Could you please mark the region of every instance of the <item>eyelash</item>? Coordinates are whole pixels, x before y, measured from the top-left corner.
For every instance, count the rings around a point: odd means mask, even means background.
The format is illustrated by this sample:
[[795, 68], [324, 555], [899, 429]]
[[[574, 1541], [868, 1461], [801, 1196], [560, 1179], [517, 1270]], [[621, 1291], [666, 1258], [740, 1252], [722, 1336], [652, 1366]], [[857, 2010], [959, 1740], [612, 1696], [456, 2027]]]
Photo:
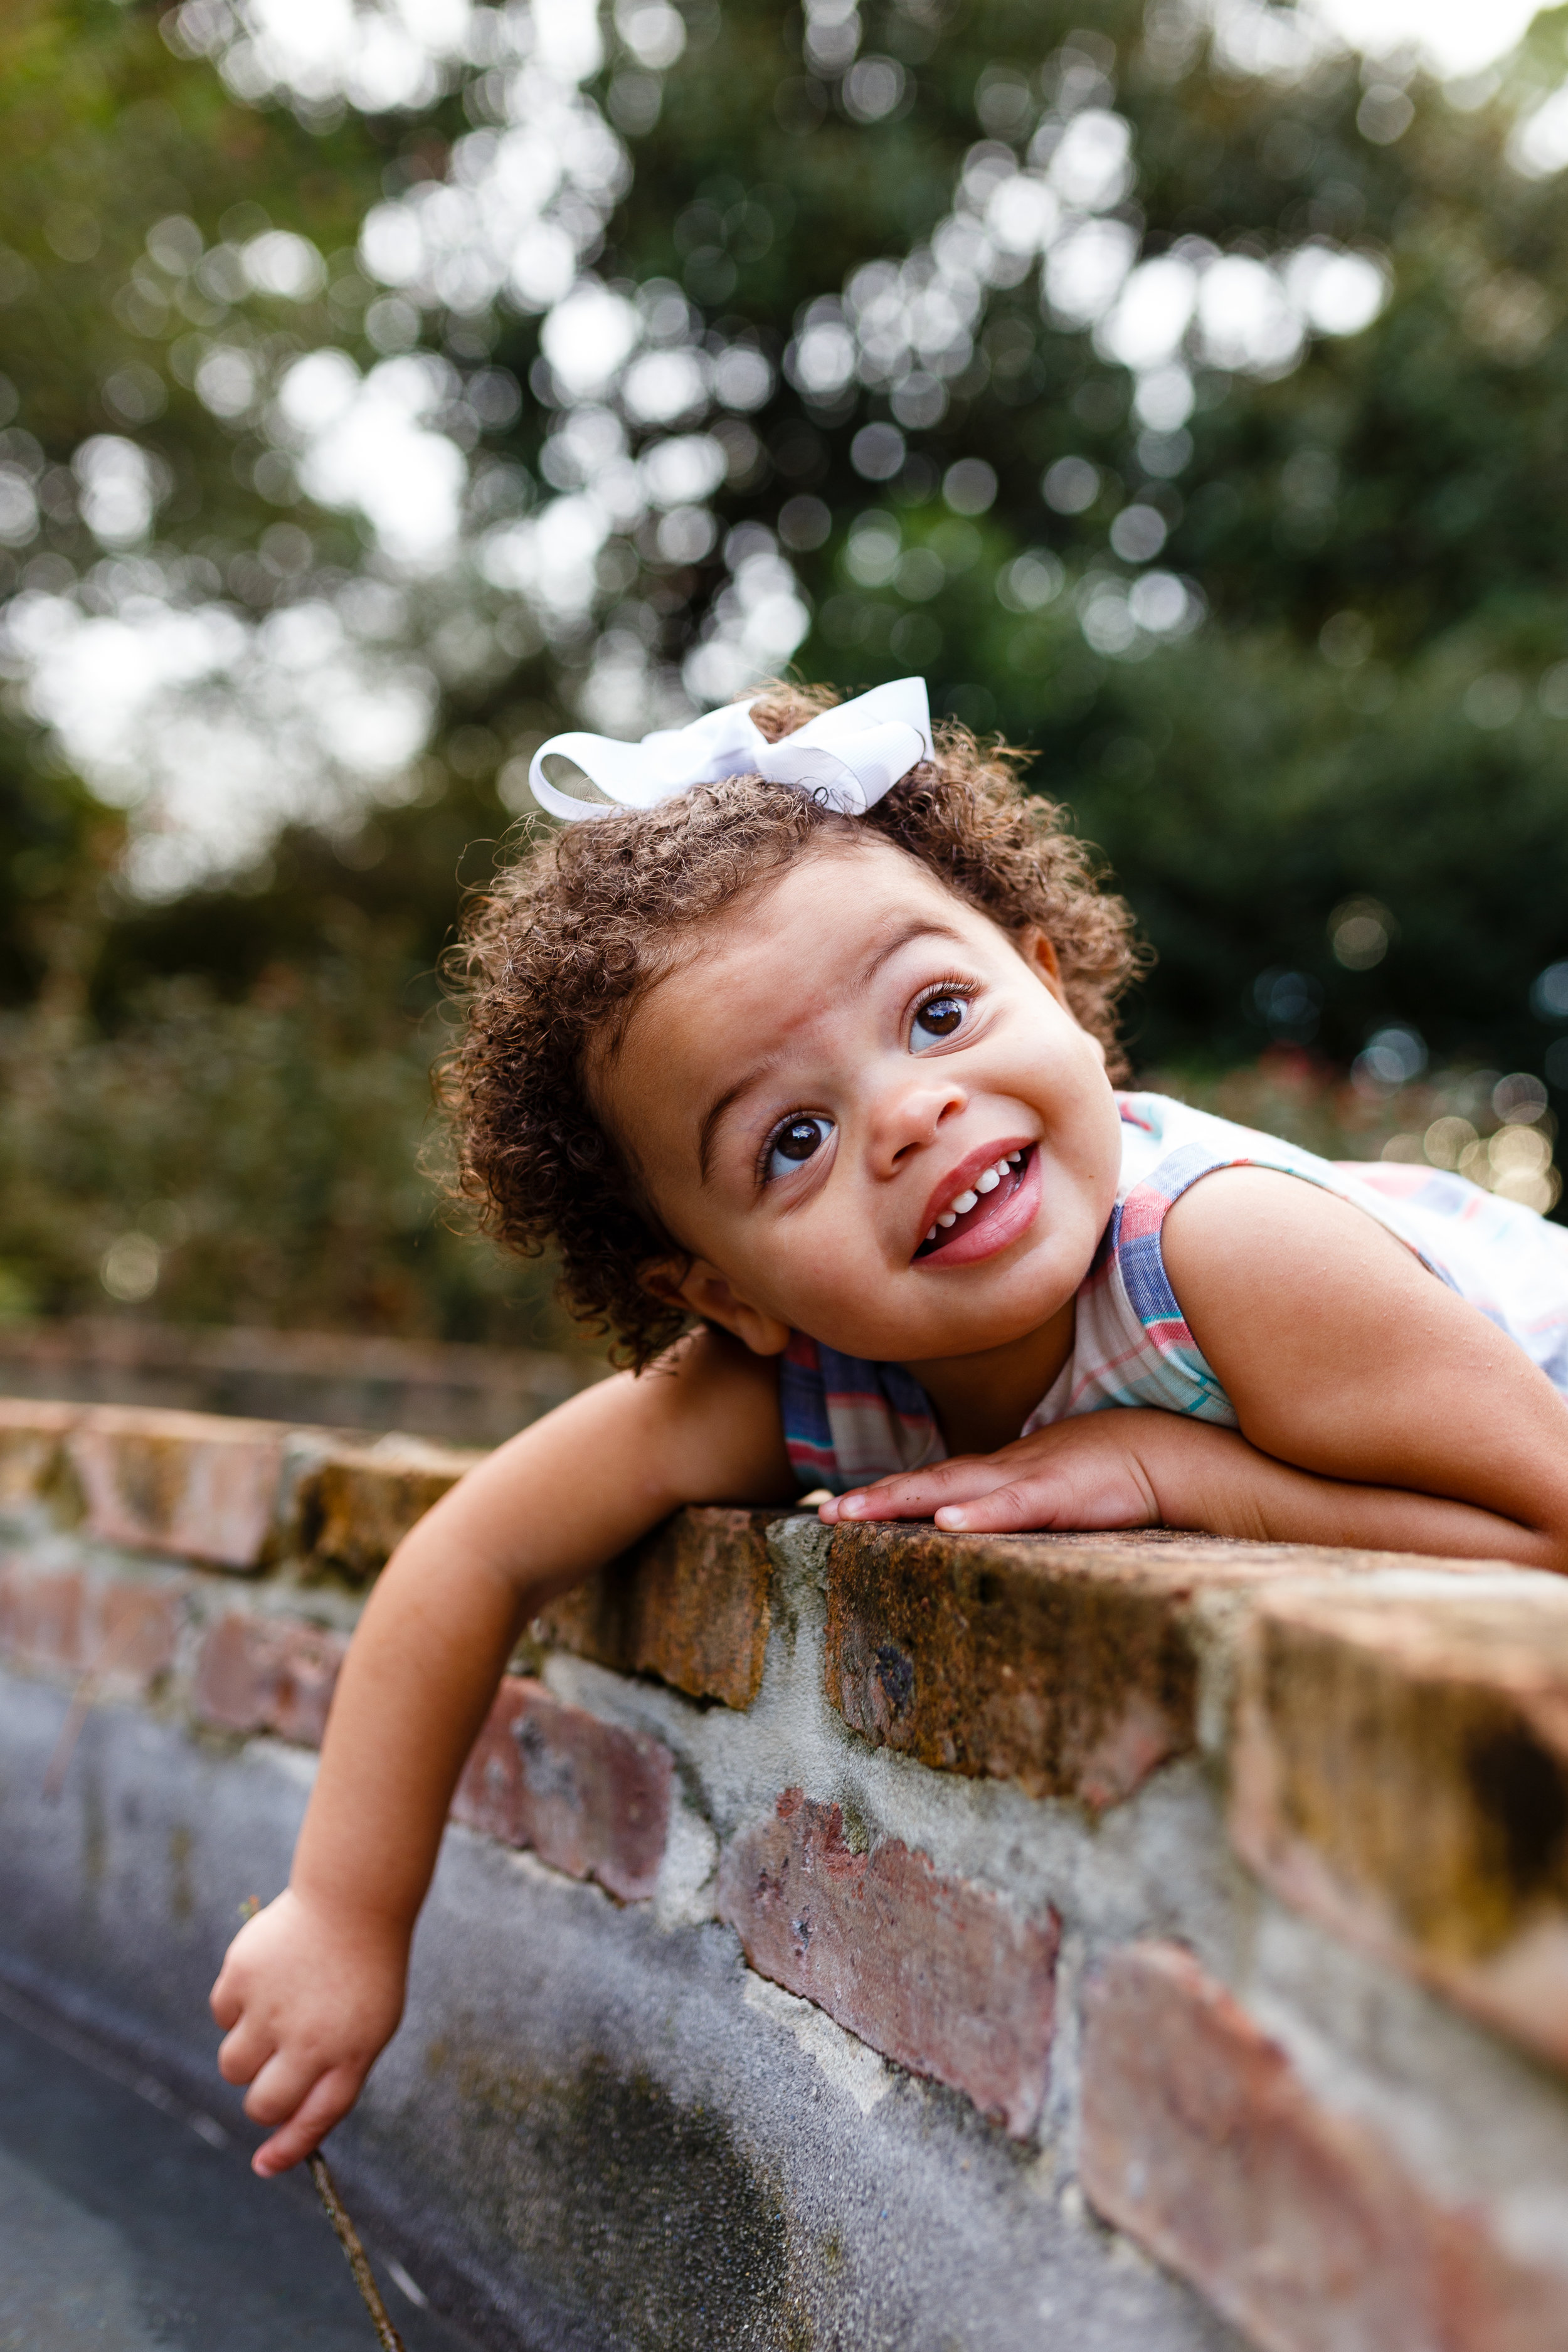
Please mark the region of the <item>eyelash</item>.
[[775, 1180], [769, 1177], [769, 1164], [779, 1136], [795, 1120], [817, 1115], [795, 1109], [778, 1119], [763, 1139], [756, 1160], [753, 1174], [754, 1187], [759, 1192], [766, 1189]]
[[951, 975], [928, 985], [917, 998], [910, 1014], [910, 1029], [925, 1006], [943, 998], [956, 998], [971, 1004], [978, 992], [977, 983], [972, 980]]
[[[957, 998], [972, 1003], [977, 992], [977, 982], [956, 975], [949, 975], [928, 984], [915, 1001], [909, 1016], [911, 1028], [924, 1006], [944, 998]], [[765, 1189], [772, 1181], [766, 1172], [778, 1136], [797, 1118], [814, 1115], [796, 1108], [787, 1113], [774, 1123], [763, 1139], [755, 1161], [753, 1181], [759, 1191]]]

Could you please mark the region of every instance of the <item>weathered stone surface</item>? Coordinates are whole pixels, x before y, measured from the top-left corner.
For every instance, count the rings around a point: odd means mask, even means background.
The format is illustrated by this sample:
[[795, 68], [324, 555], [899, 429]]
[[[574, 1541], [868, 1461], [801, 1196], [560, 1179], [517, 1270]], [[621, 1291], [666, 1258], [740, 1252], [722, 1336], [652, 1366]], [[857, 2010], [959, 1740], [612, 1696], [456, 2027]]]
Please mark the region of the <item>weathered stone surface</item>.
[[1196, 1734], [1197, 1652], [1188, 1607], [1199, 1591], [1258, 1588], [1327, 1560], [1351, 1573], [1361, 1557], [1194, 1540], [954, 1537], [923, 1528], [868, 1527], [839, 1529], [829, 1551], [826, 1680], [827, 1697], [858, 1733], [942, 1770], [1016, 1780], [1031, 1795], [1075, 1797], [1098, 1809], [1125, 1799], [1158, 1767], [1193, 1747]]
[[647, 1735], [631, 1732], [554, 1698], [542, 1685], [527, 1677], [507, 1676], [461, 1777], [452, 1809], [455, 1820], [514, 1846], [532, 1848], [546, 1862], [575, 1877], [595, 1879], [624, 1902], [643, 1899], [653, 1894], [666, 1844], [673, 1780], [672, 1759], [661, 1743]]
[[95, 1680], [116, 1689], [128, 1687], [143, 1693], [174, 1665], [187, 1586], [184, 1579], [166, 1578], [158, 1581], [100, 1585], [95, 1591], [94, 1649], [86, 1663]]
[[18, 1552], [0, 1559], [0, 1654], [28, 1668], [85, 1675], [110, 1688], [144, 1693], [174, 1662], [184, 1607], [185, 1580], [177, 1577], [105, 1578], [80, 1570], [37, 1567]]
[[404, 1536], [483, 1454], [479, 1451], [440, 1446], [415, 1439], [391, 1438], [363, 1447], [331, 1443], [316, 1445], [294, 1483], [285, 1547], [309, 1564], [354, 1581], [367, 1580], [378, 1571]]
[[265, 1558], [278, 1490], [284, 1433], [279, 1425], [205, 1415], [100, 1406], [81, 1411], [65, 1441], [86, 1497], [88, 1529], [100, 1540], [133, 1549], [159, 1551], [235, 1570], [255, 1570]]
[[760, 1686], [771, 1620], [765, 1528], [777, 1512], [705, 1507], [679, 1512], [643, 1544], [557, 1601], [534, 1622], [535, 1634], [544, 1643], [566, 1648], [624, 1673], [650, 1673], [690, 1696], [716, 1698], [734, 1708], [749, 1707]]
[[891, 1838], [857, 1854], [846, 1842], [839, 1807], [814, 1801], [794, 1788], [780, 1796], [773, 1817], [739, 1833], [721, 1857], [719, 1915], [736, 1928], [752, 1968], [826, 2011], [838, 2022], [900, 2064], [959, 2089], [1016, 2137], [1027, 2137], [1038, 2118], [1045, 2094], [1054, 2019], [1055, 1966], [1060, 1929], [1054, 1916], [1044, 1927], [1021, 1917], [989, 1888], [938, 1874], [927, 1856]]
[[199, 1653], [193, 1706], [198, 1717], [216, 1727], [247, 1734], [267, 1732], [310, 1747], [320, 1747], [347, 1641], [336, 1632], [297, 1620], [236, 1611], [224, 1615], [207, 1632]]
[[1559, 2063], [1568, 2063], [1568, 1582], [1516, 1571], [1464, 1585], [1273, 1594], [1259, 1610], [1243, 1645], [1242, 1694], [1233, 1768], [1232, 1836], [1239, 1853], [1286, 1900], [1419, 1976]]
[[[1466, 1973], [1534, 1956], [1556, 1929], [1566, 1584], [1438, 1563], [1382, 1564], [1306, 1553], [1068, 1538], [989, 1542], [888, 1529], [840, 1538], [832, 1573], [882, 1547], [884, 1585], [839, 1583], [835, 1641], [858, 1643], [866, 1735], [968, 1770], [1014, 1775], [992, 1789], [871, 1757], [798, 1679], [814, 1654], [809, 1588], [830, 1546], [800, 1525], [774, 1540], [779, 1612], [805, 1608], [800, 1641], [769, 1643], [767, 1687], [748, 1717], [554, 1662], [581, 1705], [509, 1682], [469, 1763], [439, 1874], [419, 1940], [411, 2020], [373, 2076], [359, 2150], [395, 2145], [423, 2248], [436, 2210], [532, 2294], [542, 2273], [560, 2305], [508, 2307], [520, 2342], [889, 2341], [937, 2352], [959, 2336], [1006, 2352], [1218, 2352], [1245, 2339], [1279, 2352], [1548, 2352], [1567, 2341], [1568, 2083], [1287, 1926], [1233, 1862], [1222, 1817], [1189, 1780], [1100, 1824], [1021, 1798], [1051, 1774], [1101, 1801], [1151, 1768], [1139, 1698], [1168, 1632], [1183, 1675], [1202, 1664], [1205, 1748], [1233, 1759], [1238, 1837], [1248, 1801], [1276, 1886], [1480, 2008]], [[285, 1570], [263, 1588], [64, 1532], [24, 1480], [0, 1572], [0, 1644], [28, 1666], [4, 1680], [0, 1936], [6, 1972], [148, 2025], [211, 2066], [204, 1997], [243, 1895], [281, 1884], [308, 1776], [272, 1742], [192, 1737], [200, 1723], [319, 1739], [350, 1608]], [[659, 1602], [600, 1643], [613, 1662], [710, 1685], [720, 1674], [690, 1654], [741, 1590], [759, 1664], [768, 1591], [762, 1513], [685, 1521]], [[1110, 1938], [1188, 1937], [1256, 1971], [1252, 2018], [1170, 1942], [1109, 1952], [1077, 2033], [1080, 1969], [1062, 1974], [1063, 2032], [1047, 2097], [1057, 1929], [1047, 1895], [1091, 1957]], [[855, 1853], [835, 1809], [779, 1787], [838, 1788], [832, 1756], [887, 1835]], [[1159, 2276], [1060, 2190], [1079, 2153], [1095, 2203], [1171, 2266]], [[157, 1680], [152, 1706], [95, 1706], [121, 1628], [127, 1675]], [[342, 1450], [329, 1432], [288, 1433], [282, 1490]], [[753, 1963], [710, 1921], [712, 1829], [732, 1832], [721, 1898]], [[583, 1710], [663, 1723], [679, 1754], [680, 1812], [669, 1755]], [[873, 2048], [963, 2093], [929, 2095], [875, 2060]], [[492, 1839], [531, 1843], [559, 1871], [520, 1870]], [[76, 1415], [43, 1427], [47, 1486]], [[655, 1900], [616, 1906], [563, 1872]], [[680, 1542], [720, 1529], [697, 1574]], [[1193, 1738], [1190, 1687], [1164, 1738]], [[279, 1507], [264, 1558], [289, 1559]]]
[[87, 1579], [80, 1570], [45, 1571], [32, 1569], [20, 1556], [6, 1559], [0, 1568], [0, 1643], [8, 1658], [30, 1666], [80, 1672], [87, 1642], [85, 1626], [88, 1612]]
[[[590, 2352], [1241, 2352], [1237, 2337], [1194, 2290], [1144, 2263], [1050, 2187], [1044, 2165], [980, 2121], [961, 2097], [893, 2082], [823, 2015], [745, 1971], [731, 1934], [715, 1927], [672, 1929], [655, 1904], [617, 1905], [563, 1874], [526, 1868], [486, 1839], [449, 1835], [415, 1943], [406, 2019], [326, 2151], [411, 2348], [446, 2340], [437, 2315], [453, 2314], [456, 2341]], [[116, 1707], [94, 1717], [57, 1801], [42, 1787], [60, 1731], [58, 1699], [12, 1677], [0, 1684], [0, 1939], [6, 1981], [57, 2000], [73, 2020], [123, 2019], [138, 2074], [149, 2065], [248, 2145], [237, 2095], [217, 2084], [207, 1993], [244, 1898], [282, 1885], [306, 1796], [302, 1771], [267, 1742], [242, 1757], [192, 1744], [174, 1722]], [[247, 2334], [274, 2352], [307, 2352], [287, 2276], [279, 2275], [272, 2333], [247, 2307], [184, 2335], [192, 2352], [234, 2352]], [[212, 2158], [213, 2192], [265, 2231], [270, 2200]], [[399, 2257], [436, 2307], [415, 2312], [385, 2278], [386, 2256]], [[375, 2338], [351, 2299], [338, 2332], [345, 2347]], [[131, 2352], [110, 2329], [100, 2352]], [[747, 1717], [721, 1727], [748, 1739]]]
[[65, 1440], [79, 1417], [79, 1408], [68, 1404], [0, 1397], [0, 1509], [14, 1509], [60, 1496], [62, 1485], [70, 1482]]
[[1540, 2352], [1568, 2340], [1568, 2267], [1549, 2269], [1510, 2252], [1482, 2210], [1442, 2207], [1409, 2172], [1393, 2146], [1361, 2117], [1323, 2106], [1286, 2055], [1185, 1950], [1164, 1943], [1125, 1946], [1109, 1956], [1086, 1989], [1080, 2175], [1089, 2200], [1100, 2212], [1200, 2287], [1265, 2352]]

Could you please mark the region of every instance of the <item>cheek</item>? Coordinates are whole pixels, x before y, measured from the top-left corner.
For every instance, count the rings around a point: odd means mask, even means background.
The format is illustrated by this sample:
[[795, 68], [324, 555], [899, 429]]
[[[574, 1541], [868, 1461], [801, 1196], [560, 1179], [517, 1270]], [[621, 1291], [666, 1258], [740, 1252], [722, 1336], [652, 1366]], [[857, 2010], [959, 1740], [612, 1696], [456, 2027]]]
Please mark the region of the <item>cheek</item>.
[[1104, 1106], [1097, 1124], [1096, 1175], [1102, 1216], [1109, 1216], [1114, 1203], [1121, 1178], [1122, 1160], [1122, 1125], [1114, 1098], [1107, 1093]]
[[824, 1197], [763, 1232], [739, 1232], [735, 1256], [744, 1258], [756, 1289], [769, 1292], [781, 1313], [789, 1314], [789, 1300], [816, 1307], [831, 1303], [875, 1275], [882, 1261], [876, 1236], [861, 1223], [852, 1205], [834, 1197], [831, 1185]]

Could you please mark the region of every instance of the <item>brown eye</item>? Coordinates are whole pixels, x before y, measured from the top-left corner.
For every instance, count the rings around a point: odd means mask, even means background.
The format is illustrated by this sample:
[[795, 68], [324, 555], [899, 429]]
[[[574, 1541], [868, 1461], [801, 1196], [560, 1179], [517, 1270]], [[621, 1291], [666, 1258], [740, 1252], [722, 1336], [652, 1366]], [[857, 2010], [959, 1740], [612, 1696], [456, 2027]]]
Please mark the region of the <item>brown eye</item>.
[[917, 1052], [932, 1044], [948, 1040], [959, 1033], [969, 1008], [966, 1000], [958, 996], [939, 996], [920, 1007], [912, 1025], [911, 1046]]
[[815, 1156], [832, 1132], [833, 1121], [817, 1115], [805, 1115], [786, 1121], [773, 1135], [769, 1153], [767, 1172], [770, 1178], [782, 1175]]

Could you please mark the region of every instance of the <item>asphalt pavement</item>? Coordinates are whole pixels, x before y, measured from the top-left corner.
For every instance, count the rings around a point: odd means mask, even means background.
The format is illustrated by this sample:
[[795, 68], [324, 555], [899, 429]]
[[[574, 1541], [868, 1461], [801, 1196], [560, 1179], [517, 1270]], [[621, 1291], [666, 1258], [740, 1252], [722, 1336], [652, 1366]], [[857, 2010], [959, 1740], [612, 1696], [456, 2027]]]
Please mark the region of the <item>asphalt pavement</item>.
[[[10, 2004], [0, 2017], [0, 2352], [374, 2352], [376, 2337], [330, 2226], [303, 2173], [270, 2184], [257, 2180], [236, 2140], [143, 2079], [77, 2036]], [[389, 2256], [366, 2236], [389, 2311], [410, 2352], [473, 2352], [470, 2342], [412, 2299]]]

